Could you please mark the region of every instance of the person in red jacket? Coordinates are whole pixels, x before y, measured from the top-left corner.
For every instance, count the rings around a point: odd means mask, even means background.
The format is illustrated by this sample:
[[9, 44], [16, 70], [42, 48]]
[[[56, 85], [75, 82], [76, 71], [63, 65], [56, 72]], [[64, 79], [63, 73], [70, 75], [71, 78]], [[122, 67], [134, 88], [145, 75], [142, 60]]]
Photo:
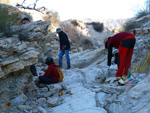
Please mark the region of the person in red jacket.
[[46, 62], [45, 62], [48, 66], [48, 67], [44, 75], [43, 76], [39, 76], [39, 82], [42, 83], [47, 84], [58, 83], [59, 81], [59, 75], [57, 69], [55, 68], [59, 66], [55, 65], [55, 64], [52, 57], [47, 57]]
[[115, 35], [111, 37], [109, 37], [105, 43], [105, 48], [109, 49], [108, 50], [108, 60], [107, 65], [110, 66], [111, 66], [112, 50], [113, 47], [117, 49], [118, 49], [118, 56], [117, 60], [118, 68], [116, 75], [116, 77], [128, 76], [127, 75], [128, 71], [128, 67], [129, 69], [131, 65], [131, 61], [134, 47], [136, 40], [133, 34], [132, 34], [128, 32], [122, 32], [118, 33]]

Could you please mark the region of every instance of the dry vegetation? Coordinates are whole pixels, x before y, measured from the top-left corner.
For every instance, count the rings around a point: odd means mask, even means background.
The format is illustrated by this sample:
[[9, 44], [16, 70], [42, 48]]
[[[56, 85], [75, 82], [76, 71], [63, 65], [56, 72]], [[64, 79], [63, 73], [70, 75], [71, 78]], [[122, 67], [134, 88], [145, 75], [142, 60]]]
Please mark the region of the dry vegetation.
[[11, 2], [8, 0], [0, 0], [0, 3], [9, 4]]
[[45, 15], [42, 17], [44, 21], [45, 20], [50, 20], [51, 22], [51, 26], [50, 24], [49, 29], [54, 30], [56, 26], [57, 27], [58, 27], [60, 23], [60, 19], [57, 12], [51, 11], [46, 11]]
[[136, 22], [136, 20], [149, 14], [150, 12], [149, 13], [150, 9], [149, 11], [150, 8], [150, 4], [149, 6], [150, 0], [147, 0], [146, 3], [145, 7], [141, 8], [143, 9], [138, 9], [136, 13], [135, 17], [126, 22], [124, 26], [123, 27], [124, 31], [129, 31], [133, 29], [141, 27], [145, 21], [146, 21], [148, 20], [143, 20], [143, 21], [139, 23], [140, 22]]
[[80, 22], [82, 21], [77, 20], [73, 19], [75, 20], [70, 20], [61, 22], [61, 24], [60, 25], [64, 32], [66, 32], [69, 38], [73, 43], [75, 45], [82, 47], [83, 49], [87, 49], [87, 48], [89, 49], [92, 48], [90, 49], [94, 48], [92, 41], [87, 37], [82, 34], [81, 31], [80, 31], [76, 28], [79, 27], [83, 29], [80, 25], [79, 21]]
[[92, 23], [88, 23], [88, 24], [93, 26], [94, 30], [98, 32], [102, 32], [104, 30], [104, 26], [103, 23], [97, 22], [90, 22]]
[[76, 43], [80, 41], [81, 39], [81, 35], [75, 26], [73, 24], [72, 25], [70, 21], [63, 21], [63, 23], [62, 21], [60, 25], [64, 32], [66, 32], [68, 36], [72, 41]]

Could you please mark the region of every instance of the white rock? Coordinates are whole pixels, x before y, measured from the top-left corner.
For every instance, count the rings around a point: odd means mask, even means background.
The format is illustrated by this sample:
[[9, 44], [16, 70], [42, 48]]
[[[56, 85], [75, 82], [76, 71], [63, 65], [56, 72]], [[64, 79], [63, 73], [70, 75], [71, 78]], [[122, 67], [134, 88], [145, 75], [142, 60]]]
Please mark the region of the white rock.
[[54, 107], [58, 105], [59, 103], [59, 97], [50, 97], [52, 98], [48, 98], [47, 103], [49, 107]]
[[46, 98], [39, 98], [36, 102], [40, 105], [44, 105], [46, 102]]
[[24, 110], [33, 110], [31, 109], [33, 108], [28, 105], [19, 105], [18, 108], [23, 111]]

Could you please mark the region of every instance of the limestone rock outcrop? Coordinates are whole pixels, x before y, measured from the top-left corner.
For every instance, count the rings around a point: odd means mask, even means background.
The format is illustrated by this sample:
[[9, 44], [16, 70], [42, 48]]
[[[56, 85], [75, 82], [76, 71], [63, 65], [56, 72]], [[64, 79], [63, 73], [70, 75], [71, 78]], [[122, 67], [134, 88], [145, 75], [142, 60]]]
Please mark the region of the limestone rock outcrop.
[[[34, 84], [32, 79], [32, 75], [30, 71], [30, 66], [35, 64], [38, 63], [39, 59], [45, 59], [45, 53], [47, 56], [47, 51], [49, 50], [51, 45], [50, 42], [54, 37], [55, 39], [55, 34], [52, 33], [47, 29], [50, 24], [50, 21], [38, 21], [36, 22], [32, 22], [28, 24], [18, 26], [14, 26], [10, 29], [12, 29], [12, 33], [16, 33], [17, 34], [10, 36], [12, 37], [1, 37], [0, 40], [0, 80], [1, 78], [0, 84], [1, 92], [0, 90], [1, 103], [0, 107], [7, 102], [8, 102], [16, 96], [14, 95], [18, 95], [22, 93], [31, 92], [35, 89]], [[50, 51], [49, 54], [51, 54]]]

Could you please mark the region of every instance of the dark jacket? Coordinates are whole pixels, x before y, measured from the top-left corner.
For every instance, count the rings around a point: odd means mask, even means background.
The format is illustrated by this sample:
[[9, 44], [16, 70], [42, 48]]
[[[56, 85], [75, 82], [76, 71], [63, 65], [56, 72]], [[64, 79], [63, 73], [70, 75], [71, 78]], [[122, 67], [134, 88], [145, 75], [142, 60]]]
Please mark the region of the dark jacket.
[[112, 47], [114, 47], [118, 49], [120, 45], [120, 44], [127, 36], [132, 35], [134, 35], [128, 32], [121, 32], [119, 33], [118, 33], [110, 38], [108, 41], [107, 45], [108, 49], [108, 65], [111, 65], [112, 51]]
[[67, 34], [62, 31], [57, 35], [59, 35], [60, 45], [60, 50], [69, 50], [70, 48], [70, 42], [69, 42]]
[[59, 82], [59, 75], [57, 69], [55, 68], [59, 66], [56, 66], [58, 65], [52, 64], [48, 66], [48, 68], [43, 76], [44, 77], [50, 78], [55, 82]]

